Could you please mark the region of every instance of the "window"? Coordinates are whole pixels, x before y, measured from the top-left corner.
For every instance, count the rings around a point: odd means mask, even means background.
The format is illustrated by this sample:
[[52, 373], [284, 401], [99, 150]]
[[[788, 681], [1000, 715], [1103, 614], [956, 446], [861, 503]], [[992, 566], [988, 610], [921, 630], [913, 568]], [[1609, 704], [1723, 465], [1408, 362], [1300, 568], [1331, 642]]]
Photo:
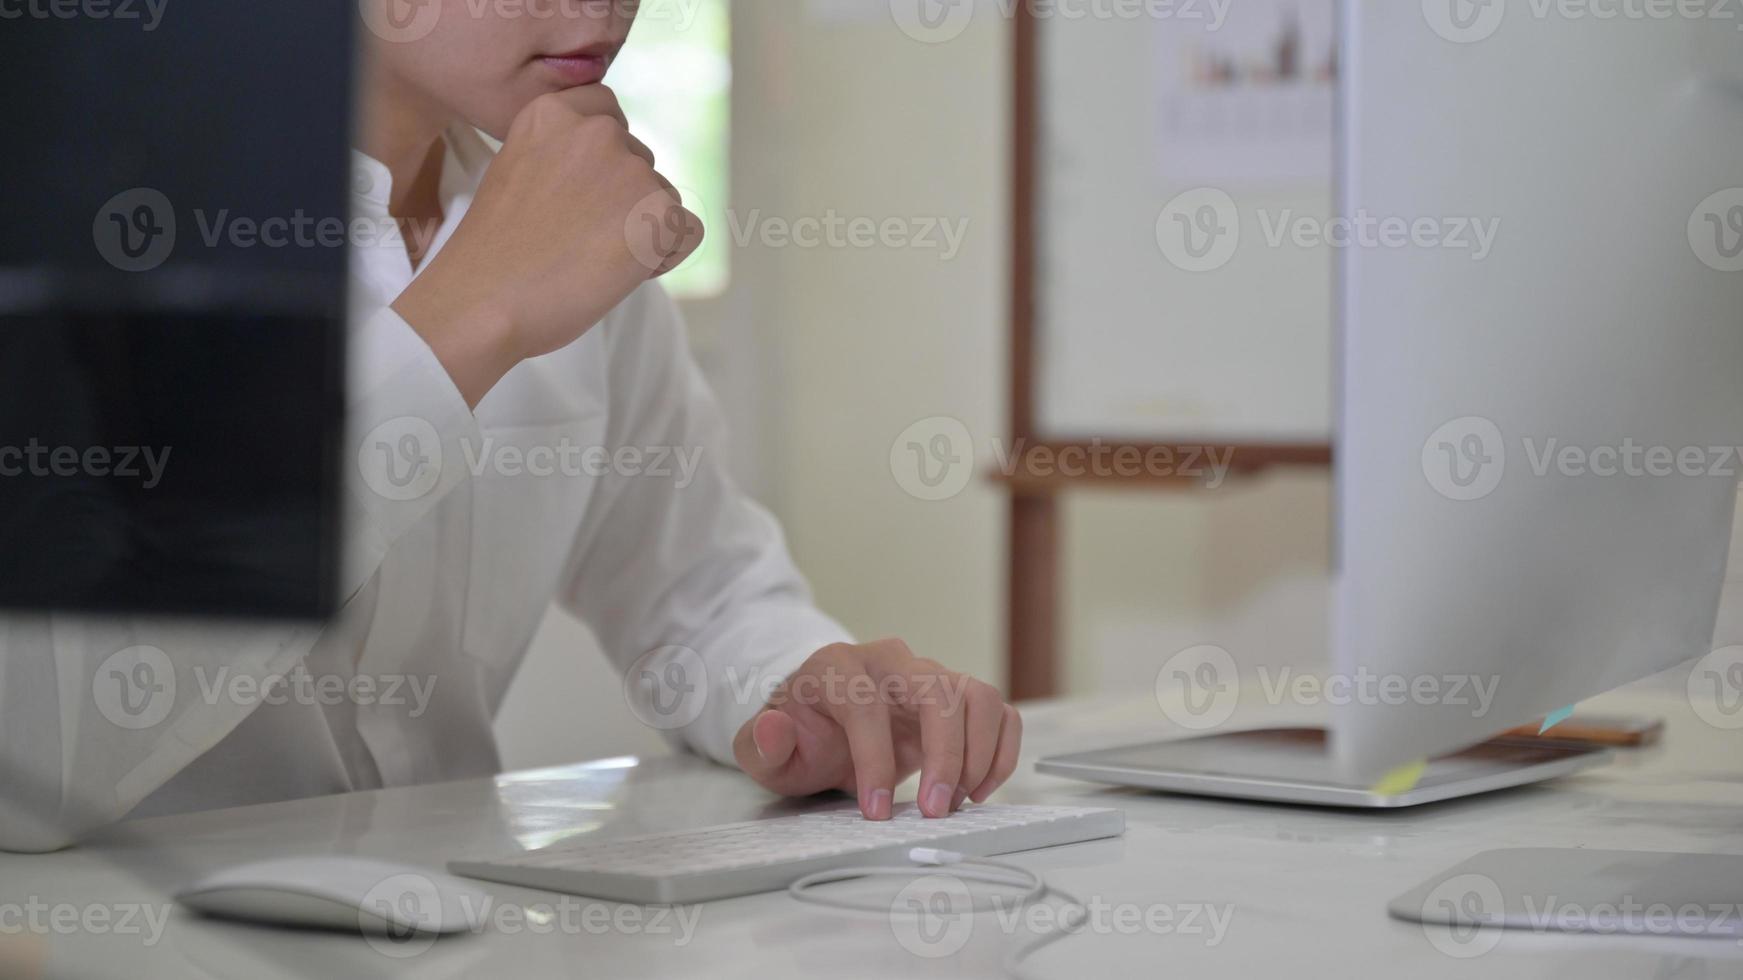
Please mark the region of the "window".
[[701, 217], [710, 231], [703, 247], [685, 263], [662, 281], [680, 300], [718, 296], [729, 285], [730, 269], [726, 211], [730, 185], [731, 62], [729, 0], [642, 0], [630, 41], [613, 68], [611, 81], [635, 132], [655, 153], [659, 168], [684, 195], [687, 205]]

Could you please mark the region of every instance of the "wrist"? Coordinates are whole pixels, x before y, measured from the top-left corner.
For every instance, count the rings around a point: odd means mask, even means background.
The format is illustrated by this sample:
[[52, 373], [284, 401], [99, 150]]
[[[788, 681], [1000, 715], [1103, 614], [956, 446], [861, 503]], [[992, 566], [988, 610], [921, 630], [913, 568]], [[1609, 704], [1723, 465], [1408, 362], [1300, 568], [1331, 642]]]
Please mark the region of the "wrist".
[[505, 312], [487, 303], [462, 304], [447, 300], [437, 289], [421, 289], [416, 281], [391, 306], [430, 347], [469, 407], [475, 408], [495, 385], [522, 359], [516, 350], [512, 320]]

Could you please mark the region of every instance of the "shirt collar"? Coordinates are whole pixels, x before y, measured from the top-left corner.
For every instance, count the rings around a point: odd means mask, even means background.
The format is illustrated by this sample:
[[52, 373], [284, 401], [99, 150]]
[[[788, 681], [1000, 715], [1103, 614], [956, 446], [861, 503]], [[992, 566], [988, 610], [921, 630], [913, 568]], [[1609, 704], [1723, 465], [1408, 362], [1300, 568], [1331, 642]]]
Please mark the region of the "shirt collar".
[[[404, 246], [387, 212], [392, 190], [392, 174], [384, 164], [355, 149], [352, 162], [352, 214], [375, 232], [366, 239], [360, 237], [352, 243], [350, 263], [355, 282], [365, 288], [350, 291], [354, 316], [371, 312], [402, 292], [415, 276]], [[496, 148], [469, 126], [454, 126], [443, 135], [445, 147], [443, 171], [438, 192], [443, 210], [443, 224], [437, 231], [424, 265], [440, 250], [468, 209]]]
[[[445, 212], [458, 198], [471, 196], [481, 181], [496, 148], [472, 127], [457, 123], [442, 134], [445, 147], [443, 170], [439, 193]], [[385, 165], [359, 150], [352, 150], [352, 193], [354, 214], [361, 217], [383, 217], [387, 215], [393, 180], [391, 173]]]

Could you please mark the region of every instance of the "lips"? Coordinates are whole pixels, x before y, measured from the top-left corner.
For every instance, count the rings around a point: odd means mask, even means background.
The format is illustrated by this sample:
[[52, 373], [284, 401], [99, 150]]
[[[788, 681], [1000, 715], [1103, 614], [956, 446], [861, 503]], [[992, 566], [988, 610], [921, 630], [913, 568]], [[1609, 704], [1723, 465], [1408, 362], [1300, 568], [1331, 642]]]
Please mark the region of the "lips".
[[566, 83], [572, 85], [582, 85], [597, 84], [604, 79], [621, 45], [613, 43], [601, 43], [565, 53], [541, 56], [538, 61]]

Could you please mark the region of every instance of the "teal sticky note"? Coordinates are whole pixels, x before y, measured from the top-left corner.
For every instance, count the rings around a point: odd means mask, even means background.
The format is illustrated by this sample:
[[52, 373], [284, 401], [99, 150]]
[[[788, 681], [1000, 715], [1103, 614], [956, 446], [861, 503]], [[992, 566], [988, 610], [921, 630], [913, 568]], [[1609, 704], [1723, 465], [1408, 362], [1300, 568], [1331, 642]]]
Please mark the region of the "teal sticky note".
[[1574, 713], [1575, 706], [1569, 706], [1551, 713], [1545, 719], [1540, 729], [1540, 735], [1566, 720]]

